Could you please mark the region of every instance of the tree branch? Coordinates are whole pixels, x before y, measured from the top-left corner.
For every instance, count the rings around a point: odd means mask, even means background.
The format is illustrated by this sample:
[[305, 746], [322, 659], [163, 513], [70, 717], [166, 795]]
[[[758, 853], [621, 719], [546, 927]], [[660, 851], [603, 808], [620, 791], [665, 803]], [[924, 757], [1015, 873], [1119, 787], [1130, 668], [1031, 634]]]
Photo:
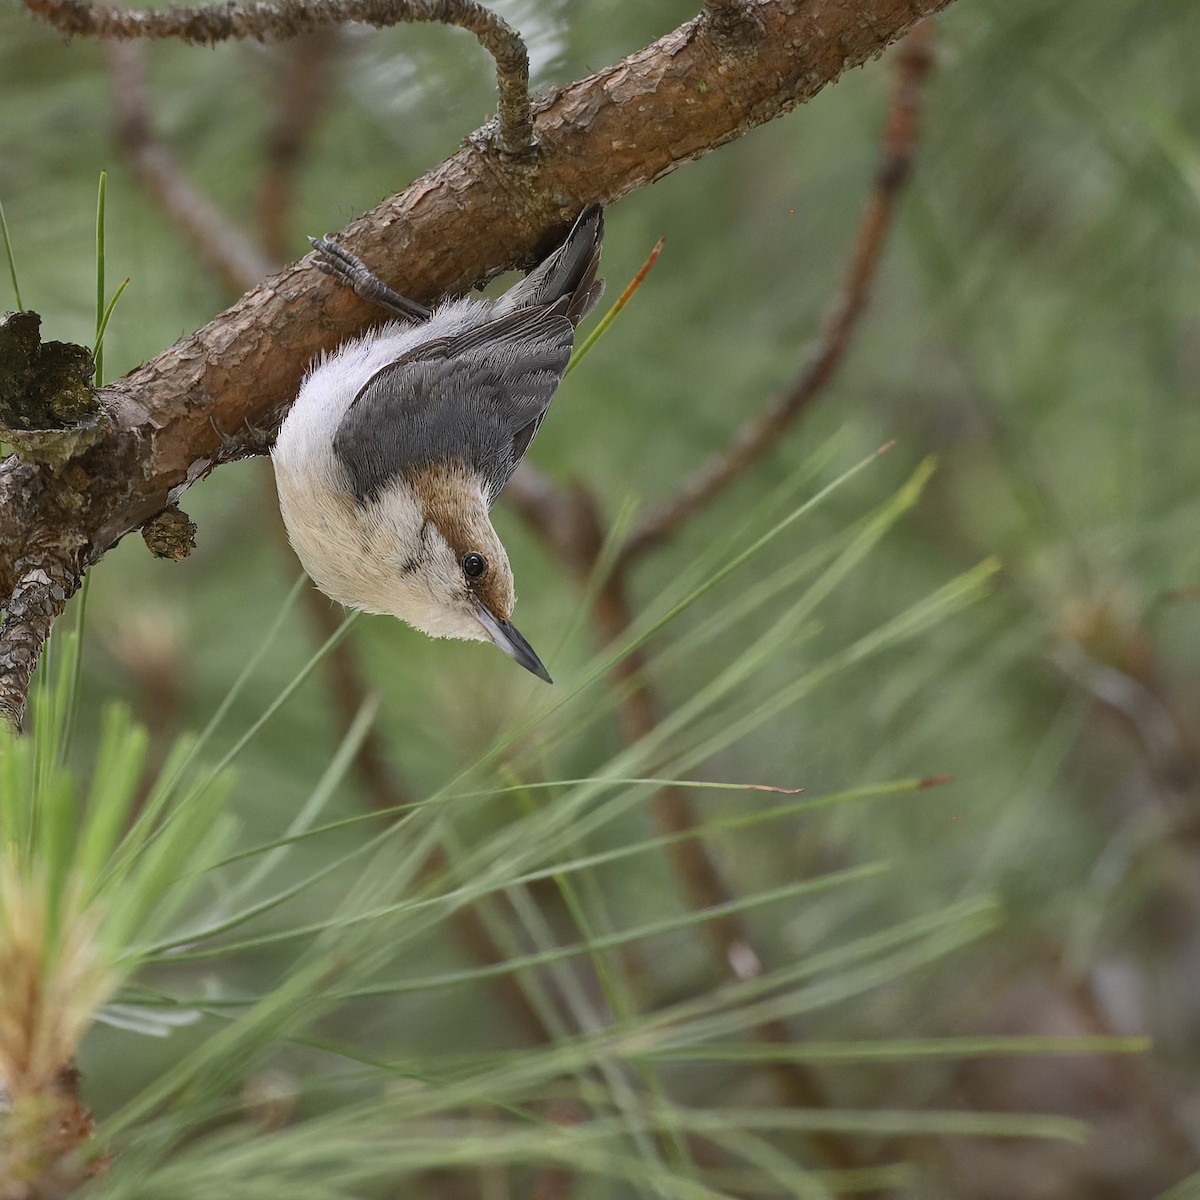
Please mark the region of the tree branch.
[[251, 288], [277, 265], [262, 254], [252, 240], [236, 229], [220, 210], [191, 184], [172, 152], [155, 137], [149, 123], [144, 65], [139, 46], [111, 42], [104, 47], [109, 71], [118, 144], [129, 160], [144, 189], [191, 242], [201, 258], [231, 292], [239, 293]]
[[74, 570], [52, 556], [37, 558], [18, 564], [18, 583], [5, 605], [4, 619], [0, 626], [0, 720], [18, 732], [21, 727], [25, 703], [34, 670], [43, 646], [53, 624], [78, 586], [78, 578]]
[[265, 163], [256, 198], [260, 239], [265, 251], [275, 264], [285, 263], [289, 255], [288, 227], [297, 172], [303, 156], [327, 105], [334, 77], [334, 66], [347, 44], [339, 29], [295, 38], [281, 57], [272, 89], [275, 110], [265, 145]]
[[[908, 176], [916, 140], [916, 115], [920, 84], [931, 63], [928, 26], [919, 26], [908, 38], [898, 58], [896, 79], [883, 136], [883, 150], [874, 188], [855, 241], [846, 280], [827, 317], [821, 345], [794, 385], [743, 427], [729, 447], [687, 481], [676, 496], [635, 530], [596, 594], [591, 618], [602, 645], [620, 645], [631, 625], [628, 577], [636, 556], [658, 544], [771, 450], [780, 434], [825, 385], [840, 360], [865, 302], [889, 226], [896, 196]], [[525, 464], [506, 488], [506, 498], [566, 567], [585, 585], [594, 571], [606, 539], [604, 522], [594, 497], [582, 486], [561, 490]], [[721, 871], [702, 838], [676, 836], [695, 829], [694, 812], [686, 789], [670, 785], [657, 789], [650, 807], [658, 834], [671, 838], [665, 851], [685, 902], [696, 911], [719, 908], [731, 899]], [[612, 668], [612, 683], [618, 695], [617, 710], [625, 743], [635, 745], [660, 724], [658, 699], [648, 673], [649, 654], [639, 646]], [[704, 923], [714, 957], [724, 974], [743, 979], [761, 974], [762, 964], [748, 929], [737, 915], [726, 915]], [[783, 1102], [796, 1107], [822, 1107], [827, 1103], [821, 1080], [809, 1067], [780, 1059], [770, 1067]], [[817, 1131], [810, 1138], [814, 1149], [827, 1166], [845, 1168], [863, 1164], [851, 1139], [831, 1131]], [[790, 1044], [792, 1035], [783, 1022], [771, 1020], [755, 1026], [754, 1037], [765, 1044]]]
[[[524, 481], [518, 489], [517, 509], [582, 586], [587, 586], [606, 541], [605, 524], [595, 497], [581, 485], [558, 493], [533, 470], [524, 468]], [[656, 790], [650, 809], [657, 833], [668, 840], [665, 852], [685, 902], [696, 912], [720, 908], [733, 898], [704, 839], [679, 835], [695, 829], [695, 816], [686, 790], [673, 784]], [[660, 724], [659, 703], [648, 674], [649, 654], [641, 645], [628, 653], [612, 668], [610, 680], [618, 695], [617, 712], [623, 740], [631, 747], [650, 735]], [[762, 963], [743, 920], [737, 914], [720, 914], [701, 923], [722, 976], [746, 980], [762, 974]], [[595, 596], [591, 616], [599, 643], [604, 646], [620, 645], [632, 624], [626, 574], [614, 570], [603, 582]], [[803, 1064], [779, 1060], [768, 1065], [783, 1100], [788, 1106], [819, 1108], [827, 1105], [823, 1090], [814, 1073]], [[825, 1166], [844, 1169], [858, 1164], [852, 1141], [838, 1132], [815, 1130], [808, 1137]], [[792, 1037], [782, 1021], [768, 1020], [753, 1027], [754, 1038], [768, 1044], [790, 1044]]]
[[748, 16], [749, 6], [746, 0], [705, 0], [704, 10], [709, 19], [731, 25], [735, 25], [745, 20]]
[[503, 154], [523, 158], [533, 151], [528, 55], [522, 37], [502, 19], [475, 0], [289, 0], [288, 4], [231, 3], [150, 10], [126, 10], [75, 0], [25, 0], [27, 7], [65, 33], [119, 40], [174, 38], [203, 45], [230, 39], [286, 39], [358, 20], [381, 28], [401, 23], [429, 22], [453, 25], [471, 32], [495, 60], [498, 91], [498, 142]]
[[[106, 44], [123, 147], [132, 157], [144, 187], [171, 220], [193, 240], [205, 262], [236, 292], [253, 286], [268, 268], [246, 277], [264, 257], [186, 177], [178, 163], [153, 132], [138, 48], [120, 43]], [[258, 205], [266, 255], [275, 256], [272, 245], [281, 245], [292, 192], [292, 175], [325, 96], [329, 55], [338, 48], [327, 38], [301, 37], [292, 43], [278, 92], [277, 114], [269, 136], [266, 167]], [[354, 769], [371, 806], [391, 819], [412, 800], [389, 766], [383, 740], [374, 725], [365, 734], [354, 757]], [[351, 639], [339, 641], [325, 658], [326, 675], [338, 725], [345, 735], [368, 698], [355, 661]], [[491, 984], [512, 1017], [533, 1043], [549, 1041], [547, 1028], [517, 980], [502, 973]], [[453, 922], [460, 941], [477, 962], [493, 966], [505, 959], [477, 908], [466, 907], [455, 912]], [[341, 621], [331, 604], [313, 588], [306, 588], [303, 595], [322, 644], [333, 635]], [[444, 850], [436, 847], [422, 868], [426, 876], [442, 874], [448, 867]], [[287, 545], [282, 523], [271, 522], [283, 546]], [[264, 487], [264, 502], [274, 507], [274, 489]]]
[[[616, 64], [541, 100], [535, 121], [540, 153], [533, 163], [513, 163], [487, 152], [487, 139], [470, 141], [424, 177], [348, 228], [343, 242], [407, 294], [424, 301], [459, 290], [537, 257], [584, 202], [614, 200], [797, 106], [847, 70], [875, 56], [919, 19], [946, 6], [951, 0], [866, 0], [851, 7], [838, 0], [760, 0], [755, 10], [763, 26], [755, 56], [725, 58], [701, 16]], [[59, 471], [11, 459], [0, 465], [0, 606], [22, 578], [18, 565], [35, 545], [46, 545], [77, 574], [223, 462], [265, 451], [308, 362], [377, 319], [370, 307], [323, 276], [305, 259], [263, 283], [204, 327], [99, 393], [111, 415], [111, 429]]]
[[705, 0], [702, 14], [720, 43], [727, 58], [753, 52], [753, 45], [761, 29], [754, 4], [749, 0]]
[[866, 306], [900, 192], [910, 172], [916, 141], [920, 85], [931, 64], [928, 23], [915, 27], [900, 48], [890, 108], [885, 122], [882, 151], [874, 188], [863, 213], [844, 282], [827, 311], [820, 340], [794, 381], [737, 430], [729, 444], [686, 478], [674, 495], [651, 512], [632, 530], [620, 554], [620, 564], [627, 564], [672, 534], [777, 447], [779, 440], [802, 412], [819, 398], [843, 359]]

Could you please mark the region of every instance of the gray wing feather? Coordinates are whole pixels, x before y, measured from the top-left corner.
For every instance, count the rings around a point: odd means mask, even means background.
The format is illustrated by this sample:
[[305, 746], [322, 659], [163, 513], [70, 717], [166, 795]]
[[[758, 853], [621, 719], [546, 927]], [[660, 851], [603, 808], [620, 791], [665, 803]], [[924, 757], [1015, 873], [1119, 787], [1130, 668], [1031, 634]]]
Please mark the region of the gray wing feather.
[[604, 227], [603, 208], [594, 204], [585, 208], [579, 215], [563, 243], [524, 279], [516, 284], [497, 301], [497, 312], [510, 312], [516, 309], [551, 303], [565, 296], [570, 301], [565, 313], [576, 326], [598, 301], [603, 291], [603, 281], [596, 279]]
[[519, 310], [461, 333], [422, 344], [374, 374], [352, 402], [335, 435], [332, 448], [348, 474], [353, 491], [361, 502], [374, 498], [404, 471], [448, 459], [464, 460], [481, 476], [490, 507], [512, 474], [541, 423], [569, 362], [574, 330], [566, 315], [566, 299], [544, 308]]
[[569, 361], [575, 326], [597, 301], [604, 285], [596, 276], [604, 225], [602, 207], [593, 204], [581, 212], [563, 244], [533, 272], [495, 302], [491, 318], [470, 329], [421, 344], [375, 374], [351, 403], [334, 437], [333, 447], [360, 502], [375, 498], [397, 476], [412, 468], [449, 459], [465, 460], [481, 477], [490, 507], [535, 437]]

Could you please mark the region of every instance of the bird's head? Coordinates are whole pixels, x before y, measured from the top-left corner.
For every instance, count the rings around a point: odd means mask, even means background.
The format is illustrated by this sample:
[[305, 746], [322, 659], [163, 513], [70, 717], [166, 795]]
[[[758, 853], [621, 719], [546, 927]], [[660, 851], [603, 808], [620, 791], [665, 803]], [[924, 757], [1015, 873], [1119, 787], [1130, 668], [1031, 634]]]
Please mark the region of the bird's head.
[[492, 525], [482, 487], [472, 472], [456, 463], [421, 468], [408, 474], [407, 482], [419, 516], [418, 532], [404, 561], [397, 565], [409, 585], [397, 592], [393, 613], [428, 635], [491, 641], [518, 663], [549, 683], [551, 678], [535, 652], [510, 621], [516, 598], [512, 571], [506, 551]]

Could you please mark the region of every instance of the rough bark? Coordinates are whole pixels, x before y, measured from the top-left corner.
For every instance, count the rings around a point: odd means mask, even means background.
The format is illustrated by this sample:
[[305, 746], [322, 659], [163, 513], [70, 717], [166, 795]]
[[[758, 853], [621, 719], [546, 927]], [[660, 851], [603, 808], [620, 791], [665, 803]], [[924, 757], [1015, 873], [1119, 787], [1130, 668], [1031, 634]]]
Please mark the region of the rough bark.
[[[458, 152], [346, 229], [344, 242], [401, 291], [423, 302], [467, 288], [503, 270], [531, 262], [560, 236], [570, 218], [588, 201], [611, 202], [803, 103], [847, 70], [876, 56], [919, 20], [945, 7], [951, 0], [758, 0], [741, 26], [702, 15], [611, 67], [538, 99], [534, 129], [540, 153], [532, 161], [514, 161], [495, 152], [491, 138], [473, 135]], [[78, 574], [123, 537], [179, 498], [185, 488], [225, 461], [265, 451], [308, 362], [375, 319], [370, 307], [314, 270], [308, 257], [269, 278], [203, 327], [101, 392], [113, 423], [103, 440], [58, 470], [9, 458], [0, 467], [0, 603], [6, 603], [31, 565], [65, 567]]]

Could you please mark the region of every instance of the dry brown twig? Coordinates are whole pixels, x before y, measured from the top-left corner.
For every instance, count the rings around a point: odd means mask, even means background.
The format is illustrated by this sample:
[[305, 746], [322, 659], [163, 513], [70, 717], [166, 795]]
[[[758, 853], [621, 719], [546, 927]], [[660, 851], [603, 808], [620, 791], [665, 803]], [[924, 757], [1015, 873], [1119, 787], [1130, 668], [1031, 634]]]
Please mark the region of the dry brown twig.
[[117, 140], [144, 189], [185, 235], [210, 270], [235, 294], [250, 289], [277, 265], [227, 219], [213, 203], [190, 183], [171, 151], [154, 136], [149, 123], [144, 64], [140, 46], [112, 41], [104, 46], [110, 79]]
[[[915, 27], [898, 51], [891, 99], [883, 133], [880, 165], [853, 244], [845, 282], [827, 312], [820, 341], [796, 380], [739, 429], [726, 448], [716, 454], [628, 536], [612, 570], [596, 592], [592, 617], [599, 640], [605, 645], [621, 644], [632, 623], [629, 571], [647, 551], [659, 545], [776, 448], [782, 435], [821, 394], [845, 355], [866, 304], [900, 191], [910, 172], [916, 141], [920, 86], [931, 65], [929, 23]], [[605, 522], [593, 494], [577, 484], [569, 493], [558, 492], [532, 468], [510, 483], [511, 501], [557, 557], [585, 584], [596, 569], [606, 538]], [[648, 675], [649, 655], [644, 645], [627, 654], [613, 669], [613, 683], [619, 690], [619, 714], [626, 743], [633, 744], [650, 735], [660, 722], [660, 705]], [[732, 898], [703, 839], [677, 836], [666, 850], [686, 901], [695, 910], [714, 909]], [[762, 962], [740, 917], [725, 915], [703, 924], [722, 972], [741, 979], [761, 974]], [[693, 831], [697, 822], [686, 790], [671, 785], [656, 792], [651, 807], [658, 834], [668, 836]], [[780, 1061], [771, 1067], [785, 1102], [797, 1107], [820, 1107], [826, 1102], [819, 1078], [800, 1064]], [[841, 1135], [818, 1132], [811, 1141], [826, 1165], [842, 1169], [862, 1164], [851, 1142]], [[755, 1036], [765, 1043], [787, 1045], [793, 1039], [783, 1022], [771, 1021], [756, 1028]]]
[[[265, 255], [189, 181], [182, 167], [153, 131], [138, 47], [116, 43], [107, 46], [120, 141], [148, 193], [189, 237], [203, 260], [235, 291], [249, 289], [270, 269], [266, 264], [280, 257], [292, 189], [292, 174], [301, 161], [302, 149], [320, 114], [323, 87], [311, 85], [315, 73], [319, 83], [327, 77], [323, 68], [338, 47], [327, 39], [300, 37], [288, 46], [275, 121], [270, 132], [258, 210]], [[391, 767], [382, 738], [373, 726], [363, 737], [354, 759], [354, 770], [373, 810], [393, 817], [412, 800]], [[350, 640], [341, 640], [326, 657], [325, 672], [334, 714], [343, 736], [368, 699]], [[505, 957], [478, 912], [467, 907], [454, 912], [455, 931], [471, 959], [486, 966], [503, 962]], [[549, 1032], [517, 980], [504, 974], [491, 982], [508, 1012], [533, 1042], [548, 1042]], [[319, 645], [334, 634], [342, 621], [327, 600], [309, 587], [303, 592]], [[442, 851], [435, 851], [423, 867], [426, 876], [442, 874], [449, 867]], [[281, 521], [273, 522], [280, 541], [286, 541]]]
[[278, 65], [277, 78], [273, 87], [274, 113], [265, 148], [265, 168], [257, 194], [258, 227], [265, 252], [276, 264], [285, 262], [289, 253], [288, 217], [292, 210], [296, 174], [311, 135], [325, 110], [334, 76], [333, 68], [345, 45], [341, 30], [332, 29], [298, 37], [289, 43]]
[[883, 136], [883, 147], [874, 187], [859, 226], [845, 280], [826, 313], [820, 338], [795, 380], [738, 429], [728, 444], [692, 473], [673, 494], [639, 522], [623, 545], [619, 561], [625, 566], [671, 535], [776, 448], [781, 437], [805, 409], [821, 395], [844, 358], [854, 332], [865, 309], [895, 209], [895, 201], [910, 172], [917, 135], [916, 118], [922, 80], [931, 65], [928, 24], [914, 28], [899, 49], [892, 96]]
[[[539, 112], [539, 194], [556, 194], [565, 213], [587, 199], [612, 199], [794, 105], [950, 0], [874, 0], [874, 23], [849, 20], [835, 0], [799, 5], [783, 0], [709, 0], [702, 17], [607, 71], [553, 96]], [[161, 504], [159, 499], [225, 460], [262, 447], [262, 439], [222, 437], [218, 417], [268, 425], [291, 393], [296, 369], [321, 345], [341, 340], [365, 318], [360, 305], [293, 270], [257, 290], [210, 327], [113, 388], [114, 430], [100, 462], [115, 465], [127, 490], [91, 493], [71, 554], [53, 553], [43, 558], [67, 577], [62, 604], [83, 567]], [[828, 319], [819, 351], [795, 384], [742, 429], [728, 450], [701, 469], [668, 504], [636, 530], [597, 597], [595, 622], [604, 641], [619, 641], [630, 625], [626, 570], [647, 548], [662, 541], [767, 453], [782, 431], [825, 385], [844, 352], [866, 298], [895, 198], [911, 157], [916, 88], [928, 62], [911, 46], [904, 56], [885, 141], [885, 158], [843, 290]], [[523, 257], [549, 222], [533, 200], [529, 176], [518, 198], [477, 141], [355, 228], [364, 231], [401, 222], [406, 233], [389, 249], [407, 259], [408, 292], [429, 297]], [[553, 548], [581, 576], [591, 571], [604, 539], [602, 519], [590, 497], [580, 489], [565, 498], [530, 471], [513, 486], [513, 499]], [[0, 517], [0, 586], [12, 584], [5, 553], [23, 528], [56, 514], [54, 484], [10, 463], [0, 470], [0, 499], [16, 498], [10, 529]], [[616, 669], [625, 735], [637, 741], [658, 724], [658, 703], [646, 677], [647, 653], [640, 649]], [[678, 841], [673, 864], [694, 907], [710, 907], [729, 898], [719, 872], [699, 838]], [[738, 920], [724, 917], [705, 924], [727, 969], [745, 977], [761, 968]], [[462, 218], [464, 190], [497, 207], [504, 219], [464, 242], [444, 227]], [[689, 798], [679, 789], [665, 789], [655, 800], [655, 818], [664, 833], [693, 827]], [[778, 1064], [777, 1074], [791, 1103], [819, 1106], [824, 1099], [814, 1078], [793, 1064]], [[97, 31], [110, 20], [93, 9], [56, 0], [28, 0], [36, 11], [54, 10]], [[826, 1163], [846, 1167], [857, 1159], [846, 1139], [827, 1135], [814, 1141]], [[59, 607], [8, 645], [39, 648]], [[179, 406], [204, 410], [221, 441], [215, 446]], [[214, 27], [185, 9], [187, 36], [211, 41]], [[164, 412], [168, 455], [141, 431]], [[512, 152], [512, 127], [502, 98], [500, 145]], [[253, 376], [259, 389], [254, 399], [238, 393], [237, 380]], [[786, 1028], [761, 1027], [763, 1041], [788, 1041]], [[615, 136], [627, 129], [655, 131], [638, 144]], [[754, 43], [754, 55], [730, 54], [739, 36]], [[719, 109], [702, 101], [724, 75]], [[300, 301], [317, 309], [310, 323], [297, 318]], [[130, 122], [130, 148], [139, 153], [136, 126]], [[234, 25], [246, 10], [228, 9]], [[8, 647], [0, 634], [0, 667]], [[135, 465], [148, 478], [133, 482]], [[153, 15], [133, 14], [153, 27]], [[447, 7], [413, 4], [413, 11]], [[232, 266], [249, 261], [236, 252]]]
[[[346, 231], [347, 248], [368, 254], [373, 267], [419, 301], [457, 290], [534, 256], [584, 202], [615, 199], [799, 104], [849, 68], [868, 59], [949, 0], [870, 0], [850, 11], [838, 0], [757, 0], [753, 55], [730, 56], [699, 17], [611, 67], [544, 98], [536, 115], [538, 155], [531, 163], [506, 161], [476, 139]], [[62, 468], [11, 458], [0, 466], [0, 603], [5, 603], [31, 569], [63, 577], [69, 596], [84, 571], [121, 537], [146, 522], [217, 465], [264, 450], [306, 362], [362, 328], [372, 317], [366, 303], [342, 294], [304, 259], [247, 294], [231, 309], [100, 393], [105, 429]], [[0, 681], [18, 630], [11, 621], [0, 632]], [[8, 685], [3, 710], [12, 719], [23, 711], [24, 692]]]
[[[527, 516], [536, 512], [535, 521], [561, 553], [569, 550], [578, 571], [589, 570], [603, 540], [598, 514], [584, 493], [578, 492], [566, 503], [533, 474], [527, 473], [522, 487], [516, 490], [515, 499], [524, 500]], [[658, 706], [643, 669], [647, 662], [643, 651], [626, 660], [618, 670], [618, 682], [632, 684], [622, 705], [622, 718], [627, 738], [638, 739], [658, 723]], [[694, 907], [710, 907], [728, 896], [718, 870], [701, 843], [691, 838], [679, 844], [689, 848], [675, 857], [675, 868]], [[727, 919], [706, 924], [727, 969], [743, 974], [758, 970], [757, 957], [738, 922]], [[603, 587], [597, 602], [597, 628], [606, 641], [619, 639], [628, 628], [630, 609], [623, 578], [616, 576]], [[680, 789], [670, 789], [656, 798], [656, 820], [665, 832], [690, 828], [693, 822], [688, 798]], [[777, 1070], [789, 1099], [798, 1104], [820, 1104], [823, 1098], [810, 1077], [787, 1064]], [[854, 1155], [844, 1139], [832, 1138], [818, 1144], [825, 1161], [839, 1166], [854, 1162]], [[758, 1032], [765, 1040], [778, 1041], [787, 1039], [787, 1030], [766, 1028]], [[593, 538], [579, 537], [580, 529], [591, 525]], [[752, 456], [742, 456], [742, 471], [752, 463]], [[736, 472], [726, 472], [729, 482]], [[652, 95], [660, 91], [656, 83]]]
[[522, 38], [504, 20], [474, 0], [289, 0], [288, 5], [226, 3], [155, 10], [120, 9], [78, 0], [25, 0], [27, 7], [65, 33], [107, 40], [150, 40], [171, 38], [204, 45], [232, 39], [287, 39], [322, 31], [333, 25], [361, 21], [381, 28], [400, 23], [428, 22], [452, 25], [472, 32], [496, 62], [498, 92], [497, 144], [504, 155], [526, 157], [533, 151], [533, 119], [528, 89], [529, 73], [528, 55]]

